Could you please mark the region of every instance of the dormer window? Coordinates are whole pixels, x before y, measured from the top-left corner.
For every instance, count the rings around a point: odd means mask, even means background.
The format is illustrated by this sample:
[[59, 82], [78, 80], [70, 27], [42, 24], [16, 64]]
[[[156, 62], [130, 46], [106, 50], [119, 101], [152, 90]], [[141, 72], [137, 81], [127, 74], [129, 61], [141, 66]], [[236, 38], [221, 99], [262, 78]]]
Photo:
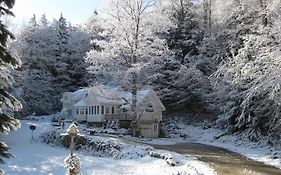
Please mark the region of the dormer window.
[[145, 111], [148, 112], [154, 112], [154, 109], [152, 104], [150, 103], [148, 103], [145, 108]]

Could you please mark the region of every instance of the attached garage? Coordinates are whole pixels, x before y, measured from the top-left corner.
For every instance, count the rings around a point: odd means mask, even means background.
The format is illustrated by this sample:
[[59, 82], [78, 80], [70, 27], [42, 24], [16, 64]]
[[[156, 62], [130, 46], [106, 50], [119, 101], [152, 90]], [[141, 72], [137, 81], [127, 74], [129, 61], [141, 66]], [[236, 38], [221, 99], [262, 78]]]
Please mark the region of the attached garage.
[[154, 138], [159, 136], [159, 122], [143, 121], [139, 121], [138, 125], [139, 131], [140, 129], [140, 134], [145, 137], [149, 137]]

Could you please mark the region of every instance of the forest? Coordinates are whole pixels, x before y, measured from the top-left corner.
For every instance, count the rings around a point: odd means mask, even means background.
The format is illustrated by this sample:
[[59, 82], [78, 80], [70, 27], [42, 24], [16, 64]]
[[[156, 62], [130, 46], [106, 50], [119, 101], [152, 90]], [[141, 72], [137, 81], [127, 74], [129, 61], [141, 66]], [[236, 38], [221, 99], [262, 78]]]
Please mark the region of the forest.
[[[1, 121], [4, 115], [12, 117], [14, 113], [17, 119], [30, 115], [45, 115], [59, 112], [62, 107], [61, 100], [63, 92], [71, 92], [83, 87], [99, 84], [117, 86], [134, 91], [138, 88], [150, 87], [154, 89], [160, 97], [167, 109], [165, 117], [180, 116], [187, 118], [191, 122], [206, 122], [212, 127], [223, 129], [226, 134], [240, 134], [256, 142], [262, 137], [267, 138], [270, 145], [280, 145], [281, 117], [281, 24], [281, 0], [200, 0], [196, 1], [188, 0], [144, 0], [123, 1], [113, 0], [105, 12], [94, 11], [91, 17], [83, 24], [73, 25], [62, 15], [52, 21], [48, 21], [46, 15], [32, 17], [29, 21], [20, 31], [15, 34], [15, 39], [8, 43], [7, 49], [11, 54], [13, 61], [1, 60], [1, 107]], [[1, 128], [1, 133], [11, 126], [17, 126], [17, 120], [13, 119], [13, 123]], [[1, 56], [8, 55], [0, 49]]]

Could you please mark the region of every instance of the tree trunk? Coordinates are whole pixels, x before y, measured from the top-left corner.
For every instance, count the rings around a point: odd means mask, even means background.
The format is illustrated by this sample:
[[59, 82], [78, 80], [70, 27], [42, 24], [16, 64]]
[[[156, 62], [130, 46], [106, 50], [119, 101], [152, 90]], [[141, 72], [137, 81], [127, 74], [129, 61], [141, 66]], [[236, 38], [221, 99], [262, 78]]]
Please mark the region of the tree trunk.
[[134, 116], [134, 119], [137, 120], [137, 74], [138, 73], [134, 72], [132, 74], [132, 112]]
[[268, 10], [267, 8], [268, 4], [268, 0], [259, 0], [262, 11], [262, 13], [261, 18], [263, 27], [264, 27], [268, 26], [269, 22]]
[[209, 32], [211, 31], [212, 23], [212, 9], [211, 11], [212, 5], [212, 0], [204, 0], [203, 4], [204, 16], [204, 23], [205, 27], [209, 30]]

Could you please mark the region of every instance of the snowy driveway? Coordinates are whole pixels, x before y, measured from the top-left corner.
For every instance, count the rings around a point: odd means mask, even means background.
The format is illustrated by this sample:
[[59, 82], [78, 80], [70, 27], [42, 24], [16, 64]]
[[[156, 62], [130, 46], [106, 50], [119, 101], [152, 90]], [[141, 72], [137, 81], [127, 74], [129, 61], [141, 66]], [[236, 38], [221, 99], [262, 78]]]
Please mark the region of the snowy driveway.
[[[41, 143], [37, 140], [31, 144], [31, 132], [29, 129], [29, 121], [22, 121], [22, 127], [15, 132], [12, 132], [5, 136], [1, 136], [0, 139], [6, 142], [11, 148], [10, 152], [16, 156], [13, 158], [5, 159], [6, 164], [2, 165], [2, 168], [6, 171], [5, 175], [61, 175], [65, 174], [65, 171], [63, 163], [63, 159], [69, 154], [69, 150], [64, 148], [54, 147]], [[112, 157], [106, 158], [87, 155], [78, 152], [78, 155], [81, 160], [81, 167], [83, 175], [89, 175], [93, 174], [98, 175], [144, 175], [142, 174], [151, 175], [163, 175], [186, 174], [190, 174], [195, 175], [199, 174], [206, 175], [211, 175], [216, 174], [213, 170], [203, 163], [191, 157], [186, 159], [179, 155], [177, 156], [181, 159], [182, 165], [171, 167], [164, 159], [158, 159], [148, 156], [132, 158], [133, 159], [115, 159]], [[35, 133], [34, 138], [38, 139], [38, 136], [43, 132], [50, 129], [50, 123], [47, 121], [34, 121], [31, 123], [37, 126]]]
[[281, 170], [277, 168], [273, 167], [269, 165], [249, 159], [239, 154], [229, 151], [225, 149], [208, 145], [193, 143], [180, 143], [173, 145], [154, 145], [155, 148], [160, 149], [164, 149], [177, 152], [181, 154], [186, 154], [198, 157], [200, 161], [201, 160], [211, 165], [216, 171], [220, 175], [277, 175], [281, 175]]

